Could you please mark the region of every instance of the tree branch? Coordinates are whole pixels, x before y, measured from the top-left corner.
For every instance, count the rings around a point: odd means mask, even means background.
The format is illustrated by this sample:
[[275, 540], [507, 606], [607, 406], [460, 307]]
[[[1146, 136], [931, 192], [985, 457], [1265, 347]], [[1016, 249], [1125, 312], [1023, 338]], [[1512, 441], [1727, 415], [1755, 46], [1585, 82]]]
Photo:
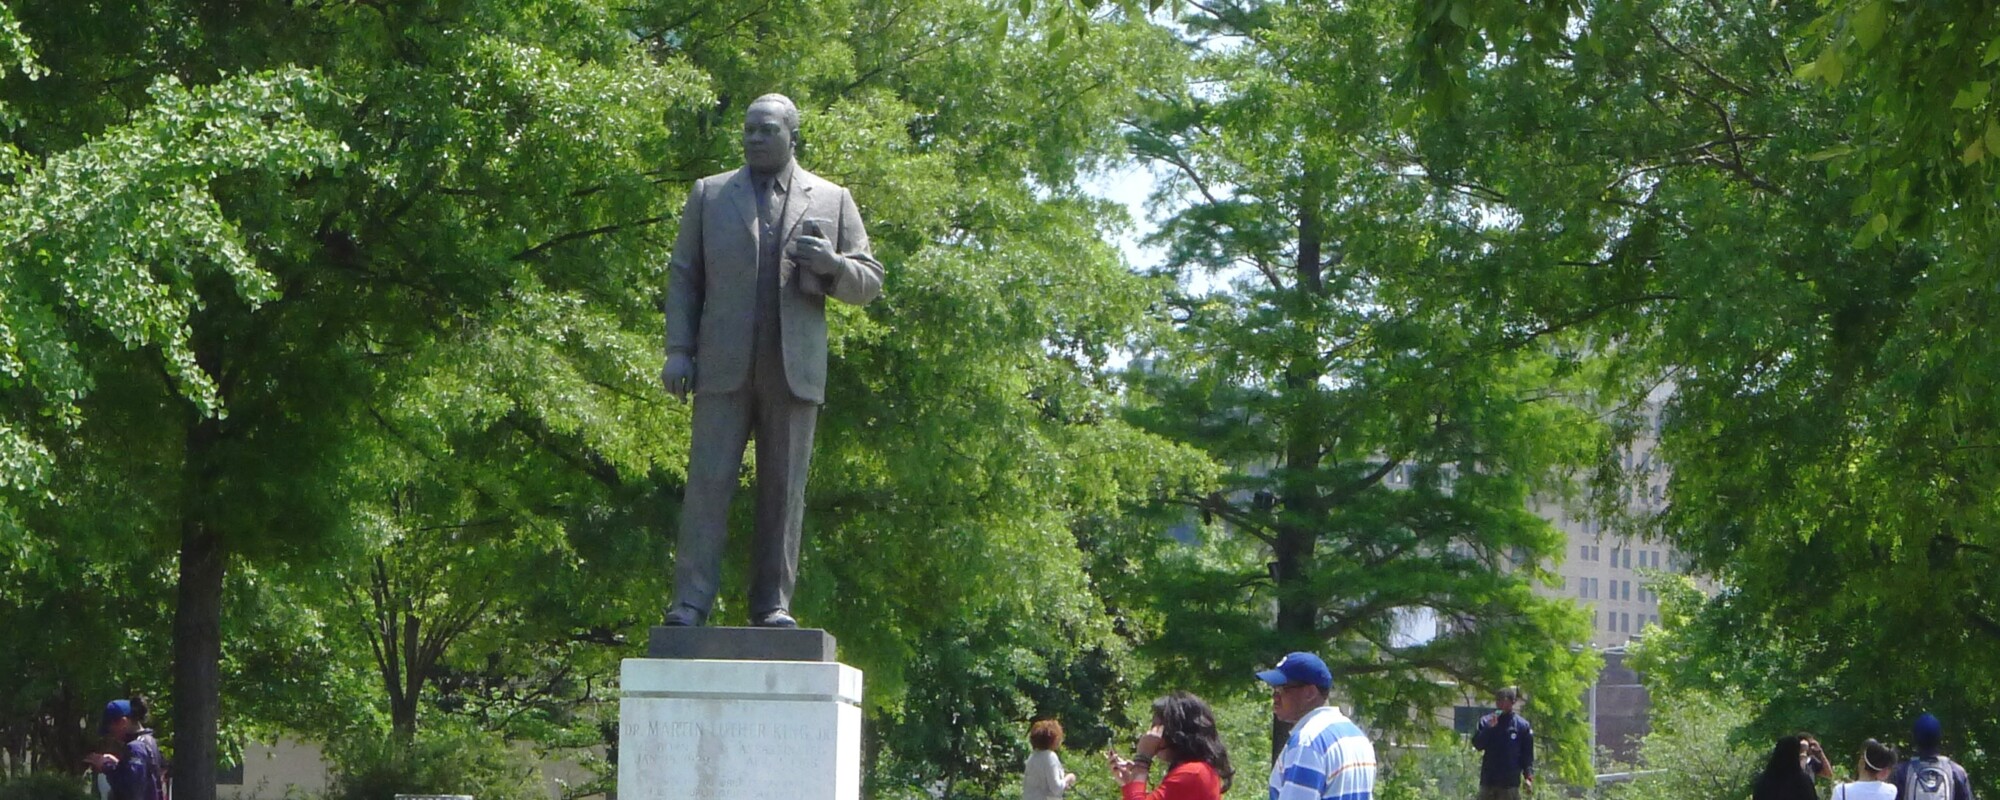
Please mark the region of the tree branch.
[[547, 241], [524, 250], [511, 256], [512, 261], [524, 261], [535, 257], [552, 248], [572, 241], [620, 232], [630, 228], [651, 226], [665, 221], [669, 218], [663, 215], [563, 234]]

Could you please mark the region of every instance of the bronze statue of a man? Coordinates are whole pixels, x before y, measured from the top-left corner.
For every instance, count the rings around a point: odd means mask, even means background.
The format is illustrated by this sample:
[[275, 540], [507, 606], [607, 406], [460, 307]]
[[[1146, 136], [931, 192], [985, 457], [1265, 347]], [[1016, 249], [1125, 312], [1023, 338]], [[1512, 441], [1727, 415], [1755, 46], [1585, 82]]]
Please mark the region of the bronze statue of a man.
[[665, 318], [667, 358], [661, 375], [667, 391], [682, 400], [694, 393], [691, 454], [676, 553], [675, 598], [665, 617], [667, 625], [703, 625], [716, 598], [730, 501], [737, 486], [747, 440], [756, 440], [756, 506], [748, 607], [751, 623], [763, 627], [797, 627], [789, 609], [797, 573], [806, 483], [818, 408], [825, 399], [827, 352], [826, 302], [829, 297], [860, 306], [880, 295], [884, 268], [871, 254], [864, 226], [849, 191], [800, 168], [795, 161], [799, 122], [797, 107], [784, 95], [770, 94], [754, 99], [747, 111], [742, 134], [745, 167], [698, 180], [688, 196], [671, 258]]

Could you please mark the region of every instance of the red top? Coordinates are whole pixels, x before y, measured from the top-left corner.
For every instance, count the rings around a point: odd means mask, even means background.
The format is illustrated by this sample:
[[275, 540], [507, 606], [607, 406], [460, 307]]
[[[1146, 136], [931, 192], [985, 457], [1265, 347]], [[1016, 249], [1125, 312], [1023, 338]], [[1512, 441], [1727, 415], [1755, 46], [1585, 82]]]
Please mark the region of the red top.
[[1221, 787], [1219, 777], [1212, 767], [1206, 763], [1190, 761], [1173, 767], [1151, 793], [1147, 793], [1144, 781], [1133, 781], [1124, 784], [1122, 788], [1123, 800], [1221, 800]]

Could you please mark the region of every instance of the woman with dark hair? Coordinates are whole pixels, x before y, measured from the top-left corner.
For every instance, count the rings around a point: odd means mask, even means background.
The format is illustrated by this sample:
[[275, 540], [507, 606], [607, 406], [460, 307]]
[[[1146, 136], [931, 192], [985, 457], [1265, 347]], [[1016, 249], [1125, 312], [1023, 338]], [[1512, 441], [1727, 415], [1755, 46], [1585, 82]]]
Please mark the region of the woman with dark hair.
[[[1197, 696], [1183, 691], [1157, 699], [1152, 708], [1152, 728], [1138, 740], [1135, 760], [1125, 760], [1113, 752], [1108, 754], [1114, 776], [1121, 785], [1123, 800], [1218, 800], [1230, 784], [1233, 773], [1226, 747], [1221, 740], [1212, 710]], [[1165, 759], [1169, 766], [1167, 773], [1150, 794], [1146, 790], [1149, 766], [1154, 759]]]
[[1896, 800], [1898, 788], [1886, 780], [1899, 761], [1897, 751], [1871, 738], [1864, 743], [1856, 767], [1856, 781], [1837, 785], [1831, 794], [1831, 800]]
[[1077, 782], [1077, 776], [1064, 771], [1056, 752], [1061, 746], [1064, 734], [1061, 725], [1053, 719], [1044, 719], [1034, 723], [1030, 731], [1030, 741], [1033, 751], [1027, 761], [1023, 779], [1023, 800], [1058, 800]]
[[1831, 777], [1831, 768], [1818, 742], [1809, 734], [1802, 733], [1779, 738], [1775, 744], [1764, 770], [1756, 780], [1753, 789], [1752, 800], [1817, 800], [1817, 790], [1814, 782], [1815, 776]]
[[170, 785], [171, 765], [163, 755], [153, 729], [148, 726], [152, 701], [146, 694], [138, 693], [131, 698], [132, 720], [138, 729], [132, 741], [148, 751], [155, 765], [150, 776], [155, 797], [166, 798], [170, 796]]

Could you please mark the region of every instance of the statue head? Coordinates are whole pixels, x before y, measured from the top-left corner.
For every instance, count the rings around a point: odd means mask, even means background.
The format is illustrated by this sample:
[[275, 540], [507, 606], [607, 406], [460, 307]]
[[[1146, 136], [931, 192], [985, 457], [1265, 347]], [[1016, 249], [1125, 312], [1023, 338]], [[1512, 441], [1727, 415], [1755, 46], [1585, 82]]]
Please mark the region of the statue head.
[[754, 172], [773, 173], [785, 168], [793, 159], [798, 141], [799, 113], [795, 104], [786, 96], [774, 93], [760, 96], [751, 103], [746, 112], [742, 140], [746, 165]]

